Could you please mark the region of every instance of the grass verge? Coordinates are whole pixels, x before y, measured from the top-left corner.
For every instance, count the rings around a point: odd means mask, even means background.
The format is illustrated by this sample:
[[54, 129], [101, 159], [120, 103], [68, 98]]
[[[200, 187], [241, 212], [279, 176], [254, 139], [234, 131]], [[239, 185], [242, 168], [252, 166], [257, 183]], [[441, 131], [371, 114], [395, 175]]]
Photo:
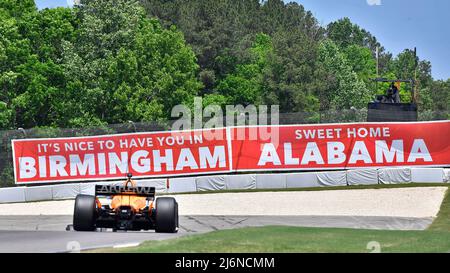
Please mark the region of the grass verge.
[[272, 226], [267, 227], [217, 231], [202, 235], [191, 236], [172, 240], [156, 242], [152, 241], [146, 242], [135, 248], [112, 250], [114, 249], [105, 249], [97, 252], [157, 253], [331, 253], [366, 253], [371, 252], [370, 243], [374, 242], [380, 246], [380, 250], [384, 253], [396, 252], [405, 253], [441, 253], [450, 251], [450, 232], [434, 231], [391, 231], [313, 228], [283, 227]]
[[427, 229], [430, 231], [443, 231], [450, 232], [450, 189], [448, 189], [445, 196], [443, 201], [437, 218], [433, 221], [432, 225]]
[[[325, 228], [280, 227], [276, 226], [217, 231], [205, 234], [185, 237], [171, 240], [146, 242], [137, 247], [121, 249], [101, 249], [92, 252], [163, 253], [285, 253], [366, 253], [373, 251], [368, 243], [379, 244], [383, 253], [437, 253], [450, 252], [450, 190], [448, 190], [444, 199], [438, 216], [428, 230], [422, 231], [395, 231]], [[358, 187], [356, 189], [367, 188], [374, 189], [407, 187], [412, 185], [395, 185], [391, 186], [379, 185], [380, 186]], [[415, 187], [431, 185], [415, 185]]]

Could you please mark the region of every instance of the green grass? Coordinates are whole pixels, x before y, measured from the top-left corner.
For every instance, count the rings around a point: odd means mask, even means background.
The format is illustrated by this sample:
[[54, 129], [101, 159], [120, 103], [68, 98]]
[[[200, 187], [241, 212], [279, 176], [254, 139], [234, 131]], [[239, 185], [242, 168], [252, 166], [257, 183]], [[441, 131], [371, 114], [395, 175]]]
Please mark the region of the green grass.
[[438, 217], [434, 220], [432, 225], [430, 226], [428, 230], [431, 231], [443, 231], [450, 232], [450, 189], [446, 191], [446, 195], [442, 203]]
[[[450, 191], [447, 191], [439, 215], [427, 231], [395, 231], [325, 228], [280, 227], [276, 226], [256, 228], [248, 228], [232, 230], [224, 230], [198, 235], [163, 241], [149, 241], [135, 248], [117, 249], [101, 249], [93, 252], [159, 253], [282, 253], [286, 252], [291, 253], [367, 253], [371, 251], [367, 246], [369, 242], [379, 242], [383, 253], [437, 253], [450, 252]], [[366, 188], [390, 188], [428, 186], [429, 185], [405, 185], [357, 187], [357, 189]], [[352, 187], [344, 187], [347, 189]]]
[[[116, 252], [139, 253], [286, 253], [327, 253], [331, 252], [346, 253], [366, 253], [372, 251], [367, 248], [368, 243], [375, 241], [380, 243], [382, 252], [418, 253], [435, 253], [450, 252], [450, 232], [432, 231], [384, 231], [316, 228], [280, 227], [274, 226], [273, 227], [251, 228], [217, 231], [202, 235], [191, 236], [172, 240], [155, 242], [149, 241], [135, 248], [115, 250]], [[101, 252], [112, 252], [110, 248]]]

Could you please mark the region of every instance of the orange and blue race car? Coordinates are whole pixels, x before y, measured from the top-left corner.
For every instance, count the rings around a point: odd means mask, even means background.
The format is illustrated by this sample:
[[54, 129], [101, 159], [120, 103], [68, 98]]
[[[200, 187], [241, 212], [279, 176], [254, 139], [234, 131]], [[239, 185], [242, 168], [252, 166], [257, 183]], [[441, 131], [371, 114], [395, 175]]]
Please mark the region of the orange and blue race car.
[[85, 195], [78, 195], [75, 201], [74, 215], [73, 220], [73, 227], [75, 231], [94, 231], [99, 228], [103, 229], [139, 231], [142, 230], [154, 230], [161, 233], [174, 233], [178, 232], [178, 204], [174, 198], [164, 197], [155, 198], [155, 187], [137, 187], [136, 182], [132, 180], [132, 175], [128, 173], [128, 180], [121, 185], [114, 186], [96, 185], [95, 190], [95, 196]]

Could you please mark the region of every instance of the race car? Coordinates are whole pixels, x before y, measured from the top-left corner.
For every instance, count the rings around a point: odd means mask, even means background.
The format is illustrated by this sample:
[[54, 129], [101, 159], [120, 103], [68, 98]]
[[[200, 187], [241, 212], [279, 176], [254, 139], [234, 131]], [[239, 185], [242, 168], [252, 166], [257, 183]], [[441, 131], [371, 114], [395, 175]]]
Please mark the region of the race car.
[[164, 197], [155, 198], [155, 187], [137, 187], [136, 182], [132, 180], [132, 175], [128, 173], [128, 179], [121, 185], [96, 185], [95, 190], [95, 196], [87, 195], [80, 195], [76, 196], [73, 220], [73, 229], [76, 231], [94, 231], [99, 228], [129, 231], [154, 230], [159, 233], [174, 233], [178, 232], [178, 204], [174, 198]]

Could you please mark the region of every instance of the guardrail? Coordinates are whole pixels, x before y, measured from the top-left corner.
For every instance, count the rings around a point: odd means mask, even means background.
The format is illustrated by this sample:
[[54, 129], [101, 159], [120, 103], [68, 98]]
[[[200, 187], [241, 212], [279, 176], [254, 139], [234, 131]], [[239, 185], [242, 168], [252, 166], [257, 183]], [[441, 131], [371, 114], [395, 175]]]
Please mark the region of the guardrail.
[[[137, 181], [138, 186], [155, 186], [158, 193], [184, 193], [202, 191], [237, 190], [268, 189], [308, 188], [317, 187], [367, 185], [386, 184], [429, 183], [450, 183], [450, 169], [438, 168], [384, 168], [380, 169], [363, 169], [342, 171], [265, 174], [223, 175], [196, 177], [144, 180]], [[95, 185], [104, 184], [115, 184], [119, 182], [101, 182], [97, 183], [83, 183], [28, 187], [0, 188], [0, 203], [14, 203], [59, 200], [73, 199], [79, 194], [94, 195]]]

